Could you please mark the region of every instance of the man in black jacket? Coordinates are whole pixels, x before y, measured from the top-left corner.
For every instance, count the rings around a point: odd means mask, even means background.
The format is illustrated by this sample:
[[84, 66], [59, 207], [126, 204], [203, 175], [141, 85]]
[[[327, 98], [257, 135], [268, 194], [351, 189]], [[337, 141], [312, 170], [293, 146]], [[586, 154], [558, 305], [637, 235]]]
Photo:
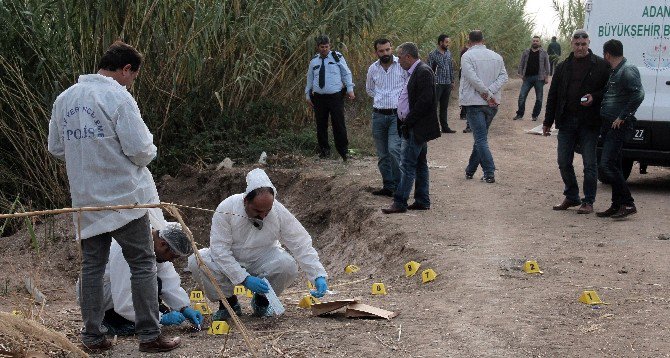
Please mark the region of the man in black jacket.
[[[401, 213], [407, 210], [426, 210], [430, 209], [429, 186], [429, 172], [427, 162], [427, 142], [440, 136], [440, 129], [436, 113], [435, 98], [434, 74], [428, 65], [419, 60], [418, 47], [413, 43], [404, 43], [397, 48], [397, 54], [401, 67], [408, 72], [409, 78], [400, 95], [398, 103], [399, 132], [402, 136], [401, 147], [401, 179], [395, 192], [393, 204], [389, 207], [381, 210], [386, 214]], [[408, 206], [407, 201], [416, 178], [414, 197], [415, 202]]]
[[[562, 203], [554, 206], [553, 210], [566, 210], [570, 207], [581, 205], [577, 212], [582, 215], [592, 213], [597, 189], [597, 169], [596, 146], [601, 122], [599, 114], [599, 110], [609, 75], [609, 65], [600, 57], [593, 54], [589, 47], [590, 40], [587, 32], [580, 29], [573, 33], [571, 44], [572, 51], [568, 58], [557, 65], [548, 95], [543, 126], [543, 135], [549, 135], [553, 123], [559, 131], [558, 138], [558, 163], [564, 186], [565, 198]], [[584, 179], [583, 188], [584, 198], [580, 200], [579, 189], [573, 166], [574, 152], [578, 145], [581, 149], [584, 169]]]

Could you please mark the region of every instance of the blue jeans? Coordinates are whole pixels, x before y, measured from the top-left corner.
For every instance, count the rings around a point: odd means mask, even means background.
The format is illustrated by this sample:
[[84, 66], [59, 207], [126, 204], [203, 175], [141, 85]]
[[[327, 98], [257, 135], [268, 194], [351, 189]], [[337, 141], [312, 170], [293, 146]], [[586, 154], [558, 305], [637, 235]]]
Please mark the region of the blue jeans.
[[612, 188], [612, 206], [626, 205], [630, 206], [634, 205], [634, 200], [626, 183], [626, 179], [622, 172], [622, 148], [625, 140], [632, 136], [633, 132], [633, 124], [630, 122], [625, 122], [617, 129], [611, 128], [613, 120], [603, 120], [603, 124], [601, 128], [601, 136], [603, 139], [603, 148], [600, 162], [600, 166], [602, 173], [610, 183]]
[[397, 121], [398, 121], [397, 114], [389, 115], [373, 112], [372, 119], [372, 132], [375, 143], [378, 160], [378, 167], [382, 177], [383, 183], [383, 188], [395, 191], [400, 180], [400, 154], [401, 140], [398, 134]]
[[122, 248], [123, 255], [130, 267], [132, 300], [136, 315], [135, 329], [140, 342], [147, 342], [155, 340], [160, 335], [158, 303], [158, 286], [156, 272], [156, 261], [148, 214], [112, 232], [99, 235], [81, 240], [82, 256], [81, 278], [79, 287], [81, 312], [84, 328], [81, 333], [82, 342], [87, 345], [91, 345], [99, 343], [104, 339], [106, 330], [101, 324], [105, 313], [103, 305], [103, 278], [106, 264], [108, 260], [112, 236]]
[[538, 75], [525, 77], [522, 84], [518, 100], [518, 109], [516, 113], [518, 117], [519, 116], [523, 117], [525, 110], [525, 106], [526, 100], [531, 88], [535, 87], [536, 100], [533, 109], [532, 113], [532, 117], [538, 117], [541, 111], [542, 105], [544, 80], [539, 79]]
[[400, 208], [407, 208], [407, 201], [413, 186], [415, 186], [414, 195], [415, 202], [426, 207], [430, 207], [429, 188], [429, 172], [427, 162], [427, 142], [416, 143], [413, 131], [410, 128], [408, 138], [402, 138], [401, 145], [401, 175], [399, 184], [394, 195], [394, 204]]
[[465, 173], [473, 175], [476, 171], [480, 163], [485, 177], [494, 177], [495, 165], [488, 143], [488, 131], [493, 119], [497, 112], [497, 108], [486, 106], [467, 106], [466, 113], [467, 122], [472, 131], [474, 139], [473, 149]]
[[599, 128], [595, 127], [591, 127], [584, 125], [579, 125], [576, 118], [572, 118], [560, 128], [558, 133], [557, 160], [562, 179], [564, 183], [564, 194], [566, 198], [574, 202], [580, 202], [579, 193], [579, 188], [575, 174], [573, 163], [575, 149], [578, 142], [581, 147], [582, 157], [584, 169], [584, 176], [583, 187], [584, 199], [580, 200], [583, 203], [593, 204], [595, 200], [597, 185], [597, 165], [596, 146]]

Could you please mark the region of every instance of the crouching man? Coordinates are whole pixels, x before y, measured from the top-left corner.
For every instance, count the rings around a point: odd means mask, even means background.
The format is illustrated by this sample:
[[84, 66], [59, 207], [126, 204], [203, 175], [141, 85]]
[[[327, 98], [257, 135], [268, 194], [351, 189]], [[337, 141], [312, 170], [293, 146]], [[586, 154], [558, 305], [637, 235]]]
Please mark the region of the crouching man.
[[[269, 286], [261, 279], [266, 278], [277, 295], [281, 294], [295, 279], [298, 273], [298, 264], [317, 289], [311, 293], [316, 297], [322, 297], [328, 289], [327, 282], [327, 274], [312, 243], [310, 235], [293, 215], [276, 198], [276, 189], [263, 169], [254, 169], [248, 173], [246, 179], [247, 187], [245, 193], [232, 195], [219, 204], [213, 217], [210, 238], [210, 247], [199, 250], [204, 262], [216, 278], [216, 283], [226, 296], [228, 302], [237, 315], [241, 315], [242, 311], [237, 299], [233, 293], [235, 285], [242, 285], [254, 292], [251, 304], [254, 316], [261, 317], [274, 315], [264, 294], [269, 293]], [[219, 301], [219, 310], [212, 315], [212, 320], [225, 320], [231, 316], [220, 300], [213, 284], [198, 265], [195, 255], [190, 255], [188, 262], [188, 267], [194, 279], [203, 288], [208, 299], [214, 302]], [[286, 251], [285, 246], [291, 254]]]

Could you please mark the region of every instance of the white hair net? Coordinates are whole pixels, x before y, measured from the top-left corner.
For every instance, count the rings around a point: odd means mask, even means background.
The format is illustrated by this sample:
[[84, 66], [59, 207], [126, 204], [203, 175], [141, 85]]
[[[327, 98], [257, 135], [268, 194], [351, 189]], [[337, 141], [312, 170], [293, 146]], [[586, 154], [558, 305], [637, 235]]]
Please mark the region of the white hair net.
[[258, 168], [252, 170], [247, 174], [246, 179], [247, 186], [244, 194], [245, 198], [251, 191], [263, 187], [268, 187], [273, 189], [275, 198], [277, 195], [277, 191], [267, 175], [262, 169]]
[[166, 241], [170, 247], [173, 252], [181, 257], [187, 256], [193, 253], [192, 247], [188, 238], [186, 234], [182, 231], [180, 223], [168, 223], [166, 228], [159, 230], [158, 234], [160, 238]]

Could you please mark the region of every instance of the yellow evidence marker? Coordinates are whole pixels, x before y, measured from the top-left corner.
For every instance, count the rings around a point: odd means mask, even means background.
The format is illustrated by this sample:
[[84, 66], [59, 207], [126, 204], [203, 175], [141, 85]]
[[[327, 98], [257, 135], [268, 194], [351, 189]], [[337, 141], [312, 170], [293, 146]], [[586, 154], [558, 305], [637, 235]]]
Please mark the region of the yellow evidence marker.
[[246, 292], [246, 297], [251, 298], [253, 297], [253, 292], [249, 289], [247, 289]]
[[437, 275], [433, 269], [425, 269], [427, 270], [423, 270], [421, 274], [423, 283], [427, 283], [432, 281], [435, 280], [435, 279]]
[[372, 287], [371, 292], [373, 295], [384, 295], [387, 293], [385, 287], [386, 286], [382, 283], [373, 283]]
[[347, 265], [344, 270], [345, 272], [349, 274], [357, 272], [360, 270], [358, 266], [354, 265]]
[[300, 308], [309, 309], [312, 305], [321, 303], [320, 302], [320, 301], [314, 297], [310, 295], [306, 295], [308, 296], [303, 297], [299, 303], [298, 305]]
[[316, 288], [314, 284], [310, 281], [308, 279], [307, 284], [307, 286], [309, 290], [315, 290]]
[[195, 290], [194, 290], [190, 292], [190, 301], [193, 302], [204, 302], [204, 295], [203, 291]]
[[237, 295], [242, 295], [246, 294], [246, 287], [245, 287], [241, 285], [238, 285], [234, 287], [234, 294]]
[[194, 308], [194, 309], [198, 311], [204, 315], [208, 315], [212, 313], [207, 304], [208, 303], [203, 302], [202, 302], [195, 303]]
[[605, 304], [599, 297], [595, 290], [587, 290], [582, 292], [582, 294], [579, 299], [580, 302], [591, 305], [600, 304]]
[[230, 327], [227, 322], [223, 321], [213, 321], [210, 327], [209, 328], [207, 333], [213, 335], [217, 335], [228, 334], [230, 331]]
[[406, 277], [410, 277], [415, 275], [418, 271], [421, 265], [420, 263], [414, 261], [410, 261], [404, 265], [405, 273], [406, 273]]
[[539, 264], [534, 260], [530, 260], [526, 261], [523, 267], [523, 271], [530, 274], [531, 273], [538, 273], [542, 274], [543, 273], [539, 268]]

